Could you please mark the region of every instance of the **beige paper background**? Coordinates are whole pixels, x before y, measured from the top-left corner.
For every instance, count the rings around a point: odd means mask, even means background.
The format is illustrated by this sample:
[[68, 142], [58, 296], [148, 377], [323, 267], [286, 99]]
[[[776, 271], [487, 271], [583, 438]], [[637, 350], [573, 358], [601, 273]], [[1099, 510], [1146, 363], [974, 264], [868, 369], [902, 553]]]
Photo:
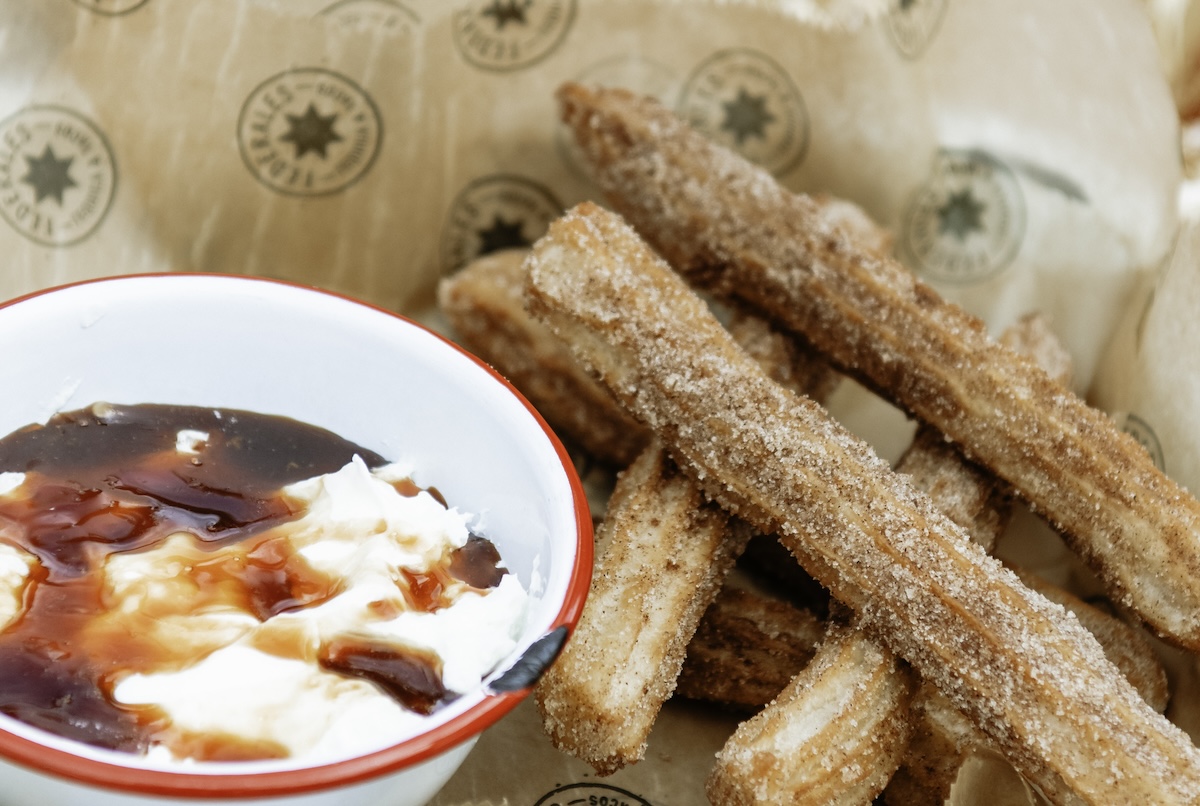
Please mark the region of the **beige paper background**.
[[[620, 82], [658, 94], [720, 138], [768, 164], [788, 186], [851, 197], [897, 233], [898, 251], [947, 294], [1001, 329], [1035, 304], [1046, 310], [1077, 357], [1080, 390], [1089, 383], [1103, 333], [1110, 331], [1137, 274], [1160, 263], [1175, 227], [1173, 188], [1180, 178], [1174, 108], [1144, 11], [1134, 0], [1065, 0], [1048, 9], [1037, 0], [897, 0], [880, 20], [850, 35], [806, 25], [763, 4], [578, 0], [537, 0], [522, 24], [486, 15], [490, 0], [303, 0], [226, 0], [200, 4], [179, 0], [12, 0], [0, 12], [7, 48], [0, 120], [34, 104], [62, 105], [89, 118], [111, 143], [118, 177], [111, 208], [88, 238], [71, 246], [40, 246], [0, 221], [0, 246], [8, 257], [0, 299], [73, 279], [133, 271], [190, 270], [263, 274], [327, 286], [406, 312], [427, 303], [438, 275], [479, 249], [478, 231], [520, 220], [522, 238], [531, 240], [558, 209], [593, 194], [560, 141], [550, 92], [567, 77]], [[379, 152], [361, 178], [337, 192], [309, 197], [278, 193], [253, 177], [239, 152], [236, 124], [249, 94], [272, 75], [314, 68], [333, 71], [358, 85], [378, 108]], [[735, 140], [721, 128], [723, 107], [740, 87], [765, 100], [770, 121]], [[977, 207], [948, 235], [936, 213], [963, 190], [974, 193]], [[307, 170], [321, 165], [315, 151], [284, 161]], [[53, 217], [54, 199], [35, 205]], [[1086, 306], [1074, 289], [1088, 287]]]
[[[40, 245], [0, 217], [0, 300], [63, 282], [119, 273], [186, 270], [260, 274], [326, 287], [426, 319], [437, 279], [499, 238], [532, 240], [563, 207], [594, 196], [556, 122], [552, 90], [565, 78], [617, 83], [659, 96], [716, 137], [768, 165], [787, 186], [850, 197], [895, 232], [899, 255], [946, 294], [1000, 329], [1031, 308], [1045, 311], [1076, 357], [1076, 385], [1087, 390], [1114, 326], [1172, 250], [1180, 169], [1176, 111], [1149, 25], [1137, 0], [893, 0], [882, 17], [850, 33], [808, 24], [779, 10], [785, 3], [622, 0], [532, 0], [520, 21], [489, 0], [9, 0], [0, 6], [0, 134], [32, 106], [65, 108], [91, 122], [111, 147], [116, 179], [112, 202], [86, 239], [66, 246]], [[529, 703], [488, 733], [436, 804], [534, 804], [556, 787], [598, 780], [544, 742]], [[372, 131], [379, 149], [354, 180], [316, 197], [278, 191], [251, 172], [237, 134], [251, 95], [271, 79], [326, 70], [362, 91], [352, 108], [330, 106], [314, 87], [286, 84], [290, 99], [274, 112], [270, 141], [283, 171], [318, 172], [347, 158], [355, 132]], [[604, 781], [661, 806], [698, 804], [712, 754], [735, 723], [729, 716], [669, 703], [645, 762]], [[833, 409], [888, 456], [904, 447], [909, 427], [889, 408], [850, 386], [835, 398]], [[11, 187], [0, 187], [0, 213], [13, 198], [50, 217], [71, 209], [80, 187], [36, 201], [23, 177], [40, 150], [26, 152], [0, 138]], [[337, 128], [325, 158], [279, 139], [286, 115], [301, 116], [309, 103]], [[732, 117], [740, 90], [762, 107], [767, 117]], [[202, 326], [203, 311], [183, 312], [180, 326]], [[70, 153], [68, 143], [50, 138], [60, 160]]]

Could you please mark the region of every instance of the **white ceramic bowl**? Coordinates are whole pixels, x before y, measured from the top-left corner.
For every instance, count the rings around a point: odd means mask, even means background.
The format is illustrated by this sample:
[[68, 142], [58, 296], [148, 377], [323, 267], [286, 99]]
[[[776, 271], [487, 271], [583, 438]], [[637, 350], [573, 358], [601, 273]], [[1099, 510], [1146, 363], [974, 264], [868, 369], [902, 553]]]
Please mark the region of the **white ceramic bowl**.
[[[486, 514], [488, 534], [521, 582], [538, 590], [522, 641], [501, 669], [517, 665], [530, 646], [551, 644], [575, 626], [591, 573], [591, 520], [580, 484], [562, 447], [527, 402], [487, 366], [439, 336], [398, 315], [334, 294], [271, 280], [209, 275], [170, 274], [103, 279], [44, 291], [0, 305], [0, 336], [4, 366], [0, 392], [0, 435], [60, 411], [79, 409], [95, 402], [184, 404], [242, 409], [291, 417], [326, 428], [389, 459], [413, 458], [419, 485], [436, 487], [460, 510]], [[466, 695], [432, 716], [426, 733], [367, 755], [319, 766], [295, 768], [284, 762], [200, 764], [185, 773], [150, 767], [138, 757], [63, 740], [0, 714], [0, 804], [7, 806], [117, 806], [180, 798], [180, 802], [366, 806], [417, 806], [432, 797], [461, 764], [480, 733], [511, 709], [528, 691], [498, 684], [496, 675], [480, 691]]]

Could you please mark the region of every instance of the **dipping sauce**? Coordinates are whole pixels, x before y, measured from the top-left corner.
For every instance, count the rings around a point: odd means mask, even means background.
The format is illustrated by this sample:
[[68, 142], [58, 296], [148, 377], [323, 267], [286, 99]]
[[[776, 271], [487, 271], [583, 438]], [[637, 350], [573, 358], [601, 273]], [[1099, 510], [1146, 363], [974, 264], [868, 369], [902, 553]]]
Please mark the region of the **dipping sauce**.
[[285, 418], [242, 411], [144, 404], [128, 406], [98, 404], [0, 438], [0, 712], [60, 735], [102, 747], [183, 761], [345, 757], [419, 732], [421, 720], [478, 683], [515, 645], [528, 599], [489, 541], [468, 529], [470, 517], [447, 507], [439, 493], [415, 485], [410, 471], [327, 431]]

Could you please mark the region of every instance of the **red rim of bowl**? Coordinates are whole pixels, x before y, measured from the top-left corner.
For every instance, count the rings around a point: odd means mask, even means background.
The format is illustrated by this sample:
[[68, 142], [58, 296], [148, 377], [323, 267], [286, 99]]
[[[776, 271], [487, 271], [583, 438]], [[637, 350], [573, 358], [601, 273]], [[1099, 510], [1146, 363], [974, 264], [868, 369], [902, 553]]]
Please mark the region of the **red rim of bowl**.
[[[145, 795], [221, 799], [294, 795], [358, 783], [429, 760], [478, 735], [515, 707], [530, 692], [526, 690], [491, 694], [472, 707], [429, 731], [373, 753], [317, 766], [245, 773], [231, 772], [195, 773], [127, 766], [74, 754], [12, 733], [0, 725], [0, 756], [34, 770], [78, 783]], [[593, 525], [582, 483], [562, 443], [530, 402], [493, 368], [452, 341], [408, 317], [345, 294], [305, 284], [271, 278], [216, 273], [170, 272], [110, 276], [55, 286], [26, 294], [0, 303], [0, 310], [24, 301], [77, 286], [134, 279], [204, 277], [276, 284], [327, 295], [394, 317], [429, 334], [474, 362], [516, 397], [542, 428], [554, 449], [570, 484], [576, 520], [576, 560], [560, 610], [548, 629], [564, 626], [571, 632], [578, 621], [590, 583], [593, 560]]]

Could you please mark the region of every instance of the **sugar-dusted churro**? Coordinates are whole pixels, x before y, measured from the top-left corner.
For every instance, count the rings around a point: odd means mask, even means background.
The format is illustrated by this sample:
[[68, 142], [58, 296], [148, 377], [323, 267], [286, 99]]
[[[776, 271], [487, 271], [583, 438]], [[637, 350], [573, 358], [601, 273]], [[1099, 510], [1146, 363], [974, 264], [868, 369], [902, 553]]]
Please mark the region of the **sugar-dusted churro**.
[[612, 399], [611, 394], [583, 371], [560, 340], [525, 312], [523, 296], [523, 262], [529, 250], [511, 249], [485, 255], [438, 283], [438, 304], [463, 345], [503, 373], [532, 403], [558, 433], [597, 460], [616, 468], [625, 468], [649, 442], [649, 433]]
[[[966, 460], [954, 444], [946, 440], [936, 428], [922, 423], [918, 428], [912, 444], [899, 460], [897, 470], [911, 478], [916, 486], [930, 495], [940, 510], [965, 529], [973, 540], [990, 552], [1008, 522], [1011, 508], [1009, 487], [986, 470]], [[1072, 357], [1054, 334], [1045, 318], [1033, 312], [1023, 317], [1005, 330], [1000, 337], [1001, 343], [1030, 358], [1056, 381], [1064, 385], [1069, 384], [1072, 367]]]
[[990, 338], [981, 322], [945, 300], [895, 261], [863, 248], [823, 218], [812, 199], [783, 190], [768, 173], [704, 138], [655, 101], [618, 90], [592, 90], [570, 83], [559, 91], [564, 121], [572, 128], [590, 172], [611, 203], [679, 271], [720, 298], [734, 299], [781, 327], [798, 332], [835, 364], [941, 431], [971, 457], [1003, 479], [1064, 534], [1075, 551], [1088, 562], [1116, 600], [1136, 613], [1161, 635], [1184, 646], [1200, 650], [1200, 504], [1154, 466], [1146, 451], [1105, 416], [1047, 377], [1046, 373]]
[[[612, 398], [611, 394], [580, 368], [567, 346], [525, 311], [523, 295], [525, 249], [507, 249], [479, 257], [438, 284], [438, 304], [462, 344], [504, 374], [529, 399], [557, 432], [598, 461], [615, 468], [625, 468], [649, 442], [649, 432]], [[841, 377], [828, 363], [755, 316], [734, 309], [729, 328], [739, 342], [778, 382], [821, 399], [834, 389]], [[859, 207], [829, 198], [821, 210], [830, 220], [876, 245], [887, 243], [888, 234], [873, 225]]]
[[597, 540], [602, 543], [586, 605], [571, 639], [534, 691], [545, 729], [555, 746], [591, 764], [600, 774], [608, 774], [643, 757], [647, 738], [662, 705], [674, 689], [686, 648], [706, 607], [713, 600], [749, 533], [716, 505], [705, 500], [696, 485], [676, 467], [655, 441], [619, 477]]
[[1166, 671], [1150, 643], [1140, 629], [1127, 623], [1117, 616], [1076, 596], [1068, 591], [1024, 569], [1014, 568], [1014, 572], [1028, 587], [1070, 611], [1088, 631], [1096, 637], [1109, 660], [1113, 662], [1151, 708], [1161, 713], [1165, 711], [1170, 697], [1169, 685]]
[[640, 419], [652, 426], [676, 459], [710, 496], [763, 532], [777, 531], [811, 574], [856, 611], [860, 624], [940, 688], [1038, 788], [1094, 803], [1194, 802], [1200, 798], [1200, 753], [1180, 730], [1151, 709], [1105, 657], [1097, 641], [1060, 607], [1038, 595], [966, 537], [965, 533], [820, 407], [773, 382], [733, 341], [698, 296], [618, 218], [593, 205], [582, 205], [552, 225], [529, 259], [527, 295], [532, 312], [546, 322]]
[[711, 702], [739, 711], [752, 712], [761, 708], [777, 696], [792, 678], [810, 662], [825, 631], [824, 622], [809, 610], [747, 589], [726, 585], [706, 611], [688, 647], [685, 660], [677, 682], [676, 696]]
[[[992, 743], [970, 720], [931, 685], [922, 684], [913, 700], [913, 734], [902, 763], [885, 790], [885, 802], [892, 806], [940, 806], [946, 800], [964, 762], [973, 755], [992, 752]], [[1166, 672], [1145, 637], [1136, 629], [1115, 616], [1026, 571], [1016, 569], [1016, 573], [1026, 585], [1069, 610], [1089, 632], [1096, 637], [1104, 652], [1148, 704], [1159, 713], [1165, 710], [1169, 694]]]
[[[846, 803], [867, 803], [882, 790], [908, 743], [909, 722], [894, 715], [906, 713], [915, 683], [906, 667], [898, 666], [892, 652], [860, 630], [834, 622], [811, 663], [791, 681], [770, 706], [739, 725], [720, 753], [705, 788], [712, 804], [747, 806]], [[881, 763], [881, 759], [893, 759], [893, 764]]]
[[[823, 681], [835, 681], [840, 690], [854, 692], [853, 705], [832, 708], [829, 685], [816, 685], [807, 671], [793, 689], [769, 704], [747, 724], [738, 729], [721, 750], [709, 780], [710, 797], [718, 804], [781, 804], [823, 806], [834, 792], [843, 791], [839, 802], [867, 804], [881, 792], [901, 763], [920, 764], [927, 747], [918, 747], [918, 759], [908, 763], [908, 735], [924, 715], [911, 712], [909, 698], [900, 694], [912, 690], [911, 672], [871, 636], [843, 637], [841, 625], [831, 626], [838, 639], [824, 642], [813, 663]], [[1007, 487], [981, 468], [969, 463], [930, 426], [922, 426], [897, 467], [976, 543], [990, 551], [1009, 519]], [[1058, 344], [1048, 329], [1028, 318], [1009, 329], [1012, 340], [1055, 366], [1070, 366], [1053, 348]], [[937, 725], [917, 725], [917, 731], [933, 738], [942, 738]], [[881, 684], [890, 674], [896, 678], [888, 685]], [[847, 652], [847, 641], [857, 648]], [[854, 782], [847, 788], [845, 776]], [[797, 732], [796, 723], [807, 727]]]

